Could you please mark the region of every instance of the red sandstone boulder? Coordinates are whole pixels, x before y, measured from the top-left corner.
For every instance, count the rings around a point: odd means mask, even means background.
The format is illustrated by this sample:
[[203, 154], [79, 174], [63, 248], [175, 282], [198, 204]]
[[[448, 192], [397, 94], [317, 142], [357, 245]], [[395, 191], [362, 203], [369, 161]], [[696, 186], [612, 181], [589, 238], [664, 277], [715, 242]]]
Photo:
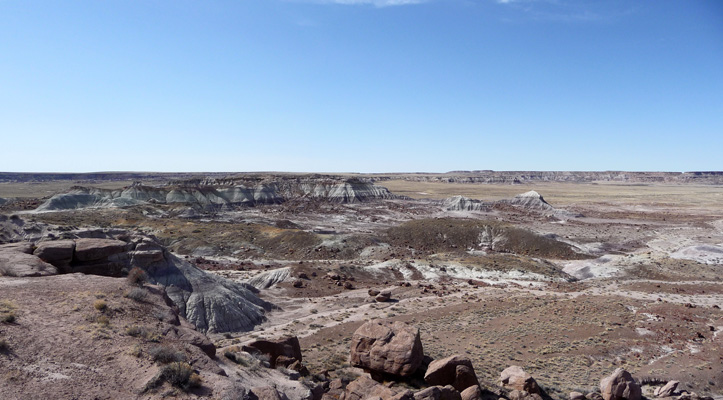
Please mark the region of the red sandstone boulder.
[[283, 400], [281, 396], [275, 388], [268, 386], [265, 387], [255, 387], [251, 389], [252, 393], [255, 394], [258, 400]]
[[403, 377], [407, 377], [413, 374], [421, 364], [424, 356], [419, 330], [403, 322], [397, 321], [393, 322], [387, 321], [383, 322], [369, 321], [356, 330], [351, 341], [351, 365], [370, 371]]
[[481, 389], [478, 385], [474, 385], [469, 387], [461, 392], [461, 399], [464, 400], [482, 400], [482, 393]]
[[423, 379], [429, 384], [441, 386], [447, 385], [451, 385], [460, 392], [471, 386], [478, 386], [478, 381], [471, 362], [467, 357], [460, 355], [454, 355], [449, 357], [431, 362]]
[[271, 368], [276, 368], [278, 361], [282, 361], [282, 366], [287, 367], [295, 361], [302, 362], [302, 356], [299, 342], [297, 337], [286, 337], [275, 341], [263, 340], [259, 340], [243, 346], [242, 350], [252, 354], [263, 354], [268, 356]]
[[25, 277], [33, 277], [55, 275], [58, 273], [57, 269], [52, 265], [43, 261], [38, 257], [34, 255], [12, 250], [0, 250], [0, 276]]
[[433, 386], [420, 391], [414, 394], [414, 400], [461, 400], [461, 396], [459, 392], [451, 386], [447, 385], [448, 386]]
[[657, 397], [666, 397], [673, 396], [680, 382], [678, 381], [673, 380], [668, 382], [662, 387], [658, 388], [654, 391], [654, 395]]
[[613, 374], [601, 380], [600, 385], [601, 394], [604, 400], [641, 400], [641, 389], [637, 382], [632, 378], [631, 374], [622, 368], [617, 368]]
[[128, 246], [127, 243], [119, 240], [107, 239], [92, 239], [85, 238], [81, 239], [77, 239], [73, 258], [80, 262], [101, 260], [105, 259], [112, 255], [119, 253], [124, 252]]
[[72, 240], [58, 240], [54, 241], [47, 241], [38, 243], [36, 250], [32, 253], [44, 261], [49, 263], [59, 268], [63, 268], [69, 266], [72, 260], [75, 247], [75, 242]]
[[511, 366], [502, 371], [500, 378], [500, 386], [508, 389], [531, 393], [540, 393], [539, 387], [533, 377], [518, 366]]
[[346, 391], [345, 400], [364, 400], [373, 398], [377, 399], [388, 400], [392, 398], [395, 394], [390, 388], [380, 384], [369, 377], [364, 375], [347, 384]]

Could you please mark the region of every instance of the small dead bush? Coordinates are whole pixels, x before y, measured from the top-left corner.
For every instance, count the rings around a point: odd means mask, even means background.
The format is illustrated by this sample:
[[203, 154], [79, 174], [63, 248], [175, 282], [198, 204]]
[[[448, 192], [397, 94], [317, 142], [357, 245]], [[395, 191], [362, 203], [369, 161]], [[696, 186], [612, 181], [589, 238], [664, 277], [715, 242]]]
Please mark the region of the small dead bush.
[[136, 287], [128, 291], [125, 295], [125, 297], [138, 302], [142, 302], [146, 300], [148, 296], [148, 291], [145, 289], [140, 287]]
[[161, 379], [171, 384], [184, 390], [187, 390], [191, 388], [201, 386], [202, 382], [200, 377], [187, 362], [172, 362], [161, 369], [160, 375]]
[[11, 323], [15, 322], [16, 318], [16, 312], [15, 314], [16, 306], [12, 302], [5, 300], [0, 300], [0, 321], [6, 323]]
[[145, 328], [137, 325], [131, 325], [127, 327], [126, 328], [125, 333], [130, 336], [134, 337], [145, 336], [147, 333]]
[[162, 346], [157, 346], [150, 349], [149, 353], [153, 361], [163, 364], [167, 364], [175, 362], [182, 362], [186, 360], [186, 357], [184, 353], [167, 346], [161, 345]]
[[229, 351], [224, 352], [224, 356], [235, 363], [240, 365], [244, 367], [248, 367], [252, 364], [251, 363], [239, 354]]
[[110, 323], [110, 319], [108, 316], [104, 315], [101, 315], [97, 317], [94, 322], [102, 326], [108, 326]]
[[129, 336], [141, 338], [149, 342], [160, 342], [160, 335], [151, 331], [147, 327], [136, 325], [131, 325], [126, 327], [125, 333]]
[[136, 344], [131, 348], [129, 349], [128, 354], [129, 354], [137, 358], [139, 358], [142, 354], [142, 348], [140, 345]]
[[107, 310], [107, 303], [103, 300], [96, 300], [93, 305], [95, 309], [101, 312], [103, 312]]
[[140, 268], [134, 266], [129, 272], [127, 278], [128, 282], [132, 285], [137, 286], [143, 286], [148, 280], [148, 276], [146, 272]]

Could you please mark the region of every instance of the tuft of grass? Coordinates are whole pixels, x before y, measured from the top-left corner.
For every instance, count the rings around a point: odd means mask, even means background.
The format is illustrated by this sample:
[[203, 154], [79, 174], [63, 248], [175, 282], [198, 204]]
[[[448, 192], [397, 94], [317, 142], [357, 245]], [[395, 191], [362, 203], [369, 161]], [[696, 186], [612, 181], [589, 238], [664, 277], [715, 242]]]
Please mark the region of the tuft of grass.
[[93, 305], [95, 309], [101, 312], [103, 312], [107, 310], [107, 303], [103, 300], [102, 299], [100, 300], [95, 301]]
[[142, 302], [146, 300], [148, 296], [148, 291], [145, 289], [140, 287], [136, 287], [126, 292], [124, 296], [135, 301]]
[[182, 362], [186, 360], [186, 356], [183, 352], [177, 351], [170, 347], [162, 345], [153, 347], [148, 351], [153, 361], [163, 364], [167, 364], [175, 362]]
[[134, 337], [145, 336], [146, 332], [146, 328], [136, 325], [131, 325], [127, 327], [126, 326], [125, 333], [128, 335]]
[[110, 320], [108, 316], [104, 315], [101, 315], [96, 318], [95, 317], [95, 322], [100, 325], [106, 327], [104, 326], [108, 326], [110, 324]]
[[135, 344], [130, 350], [129, 348], [128, 354], [129, 354], [137, 358], [139, 358], [142, 354], [142, 348], [139, 344]]
[[0, 300], [0, 322], [8, 323], [12, 323], [16, 321], [16, 314], [15, 312], [16, 308], [15, 304], [7, 300]]
[[156, 334], [151, 331], [146, 327], [135, 325], [130, 325], [126, 327], [125, 332], [128, 335], [134, 337], [138, 337], [142, 338], [147, 341], [152, 342], [160, 342], [160, 335]]

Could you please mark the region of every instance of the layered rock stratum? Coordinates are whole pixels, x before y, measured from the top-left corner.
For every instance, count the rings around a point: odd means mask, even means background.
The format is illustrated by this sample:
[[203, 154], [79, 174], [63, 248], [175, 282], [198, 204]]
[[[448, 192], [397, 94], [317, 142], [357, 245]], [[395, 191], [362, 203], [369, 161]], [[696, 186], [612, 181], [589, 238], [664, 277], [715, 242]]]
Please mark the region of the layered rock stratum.
[[305, 180], [275, 180], [257, 183], [245, 181], [227, 180], [196, 180], [173, 182], [169, 185], [153, 186], [136, 183], [128, 187], [115, 190], [80, 186], [74, 187], [68, 192], [55, 195], [37, 208], [37, 212], [86, 208], [93, 207], [122, 207], [149, 203], [156, 204], [171, 204], [195, 206], [202, 208], [225, 208], [235, 206], [250, 206], [282, 203], [291, 199], [318, 199], [338, 203], [350, 203], [378, 199], [388, 199], [396, 197], [385, 188], [374, 184], [353, 179], [339, 181], [327, 180], [303, 179]]

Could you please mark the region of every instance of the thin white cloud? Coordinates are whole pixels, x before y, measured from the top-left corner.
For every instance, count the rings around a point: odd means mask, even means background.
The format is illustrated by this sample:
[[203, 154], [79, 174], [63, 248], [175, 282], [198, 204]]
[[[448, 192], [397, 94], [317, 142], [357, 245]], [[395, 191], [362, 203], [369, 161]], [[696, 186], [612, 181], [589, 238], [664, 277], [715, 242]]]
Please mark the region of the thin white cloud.
[[496, 3], [517, 11], [526, 15], [526, 19], [547, 21], [568, 22], [604, 22], [613, 20], [624, 17], [635, 12], [626, 5], [624, 0], [620, 0], [601, 2], [589, 0], [492, 0]]
[[352, 5], [371, 5], [377, 7], [382, 7], [399, 6], [420, 4], [425, 2], [428, 0], [317, 0], [313, 1], [313, 0], [309, 2], [312, 2], [322, 4], [329, 4]]

